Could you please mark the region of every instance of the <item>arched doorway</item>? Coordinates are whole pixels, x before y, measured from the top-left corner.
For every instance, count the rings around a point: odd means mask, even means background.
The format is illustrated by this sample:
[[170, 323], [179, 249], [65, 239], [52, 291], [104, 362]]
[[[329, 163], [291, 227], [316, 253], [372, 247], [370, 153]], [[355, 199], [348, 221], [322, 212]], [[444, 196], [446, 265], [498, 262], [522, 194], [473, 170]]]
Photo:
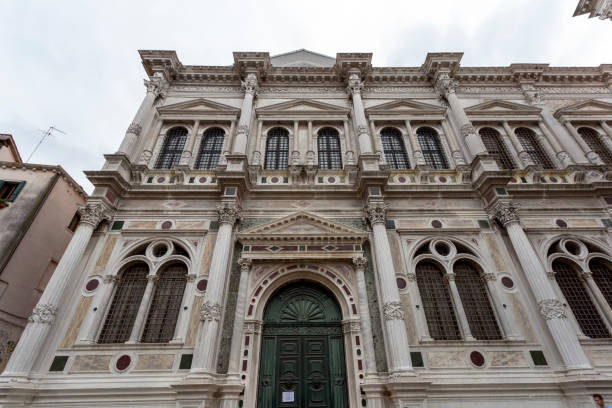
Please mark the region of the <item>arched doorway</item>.
[[316, 407], [341, 408], [348, 407], [348, 399], [343, 338], [341, 323], [342, 317], [340, 309], [332, 294], [320, 286], [309, 282], [298, 282], [283, 287], [273, 295], [265, 309], [261, 351], [258, 393], [258, 408], [287, 407], [297, 408]]

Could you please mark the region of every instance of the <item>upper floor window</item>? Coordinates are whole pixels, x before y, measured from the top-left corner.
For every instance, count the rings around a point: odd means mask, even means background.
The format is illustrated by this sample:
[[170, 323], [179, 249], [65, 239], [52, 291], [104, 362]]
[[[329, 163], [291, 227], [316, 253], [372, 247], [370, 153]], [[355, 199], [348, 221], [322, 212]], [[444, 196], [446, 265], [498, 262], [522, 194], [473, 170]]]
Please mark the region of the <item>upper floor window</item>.
[[598, 155], [606, 165], [612, 165], [612, 156], [607, 148], [602, 141], [600, 136], [597, 131], [591, 128], [585, 127], [580, 127], [577, 131], [583, 139], [593, 152], [597, 153]]
[[289, 143], [288, 130], [281, 128], [273, 128], [268, 131], [267, 136], [266, 148], [265, 169], [276, 169], [274, 170], [286, 169], [288, 165], [288, 157]]
[[403, 141], [401, 132], [397, 129], [388, 127], [381, 130], [381, 139], [386, 161], [392, 169], [408, 169], [410, 166]]
[[155, 168], [160, 169], [170, 169], [179, 163], [187, 137], [188, 133], [187, 129], [183, 127], [176, 127], [169, 130], [166, 134], [165, 140], [157, 161]]
[[0, 180], [0, 200], [9, 202], [13, 202], [17, 197], [25, 185], [26, 181], [18, 182], [13, 182]]
[[503, 169], [514, 169], [515, 167], [513, 162], [499, 133], [495, 129], [488, 127], [483, 127], [479, 131], [482, 141], [488, 153], [494, 157]]
[[203, 135], [200, 145], [198, 157], [194, 168], [210, 170], [215, 169], [219, 161], [222, 152], [225, 136], [225, 132], [222, 128], [214, 127], [206, 130]]
[[515, 130], [515, 134], [526, 153], [528, 153], [534, 163], [541, 166], [546, 169], [553, 169], [554, 165], [537, 140], [535, 132], [528, 128], [520, 127]]
[[318, 131], [318, 157], [319, 167], [322, 169], [342, 169], [341, 150], [338, 131], [332, 128], [324, 128]]
[[608, 265], [599, 259], [595, 259], [590, 262], [589, 267], [590, 270], [593, 274], [593, 278], [598, 287], [608, 304], [612, 307], [612, 271]]
[[434, 169], [447, 169], [449, 168], [447, 160], [443, 152], [438, 134], [433, 128], [427, 127], [422, 127], [417, 130], [417, 138], [419, 142], [424, 159], [427, 165]]

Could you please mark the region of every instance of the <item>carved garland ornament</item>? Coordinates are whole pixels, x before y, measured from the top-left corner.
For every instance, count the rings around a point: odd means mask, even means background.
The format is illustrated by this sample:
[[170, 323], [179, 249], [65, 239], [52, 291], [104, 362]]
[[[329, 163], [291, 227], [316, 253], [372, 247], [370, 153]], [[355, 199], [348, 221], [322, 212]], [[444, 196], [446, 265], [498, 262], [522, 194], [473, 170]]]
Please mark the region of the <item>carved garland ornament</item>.
[[386, 211], [389, 205], [382, 202], [372, 202], [367, 205], [364, 209], [366, 216], [372, 225], [379, 223], [386, 224]]
[[200, 316], [200, 320], [205, 321], [219, 321], [221, 317], [221, 305], [217, 303], [213, 303], [209, 301], [206, 301], [201, 308]]
[[228, 223], [233, 226], [237, 220], [241, 217], [241, 209], [237, 204], [233, 203], [225, 203], [217, 206], [218, 215], [219, 223]]
[[519, 211], [520, 205], [517, 203], [509, 201], [501, 201], [496, 203], [492, 210], [493, 217], [498, 219], [505, 227], [507, 223], [515, 222], [519, 222]]
[[545, 299], [538, 302], [540, 312], [545, 319], [546, 320], [565, 318], [567, 317], [563, 306], [561, 302], [557, 299]]
[[400, 320], [404, 318], [404, 313], [401, 307], [401, 303], [397, 301], [392, 301], [394, 302], [389, 302], [385, 303], [383, 307], [383, 311], [384, 319], [388, 321], [389, 320]]
[[49, 304], [39, 304], [34, 308], [32, 313], [28, 320], [28, 321], [33, 323], [52, 324], [55, 319], [55, 315], [57, 310], [56, 306]]
[[80, 207], [77, 211], [80, 217], [80, 223], [92, 225], [95, 229], [103, 219], [109, 219], [109, 216], [105, 212], [105, 208], [102, 204], [98, 203], [93, 204], [91, 203]]

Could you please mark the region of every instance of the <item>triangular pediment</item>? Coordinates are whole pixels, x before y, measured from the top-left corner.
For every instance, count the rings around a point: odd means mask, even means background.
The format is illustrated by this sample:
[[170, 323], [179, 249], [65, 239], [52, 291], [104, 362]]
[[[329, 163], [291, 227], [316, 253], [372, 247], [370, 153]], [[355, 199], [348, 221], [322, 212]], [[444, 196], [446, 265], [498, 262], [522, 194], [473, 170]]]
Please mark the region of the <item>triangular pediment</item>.
[[465, 111], [468, 115], [481, 115], [496, 114], [494, 115], [507, 114], [513, 115], [520, 114], [538, 114], [541, 109], [530, 106], [507, 101], [501, 100], [492, 100], [466, 108]]
[[408, 99], [401, 99], [366, 108], [366, 113], [371, 114], [399, 114], [397, 113], [406, 114], [443, 114], [446, 108], [438, 106]]
[[242, 231], [237, 234], [238, 238], [243, 242], [261, 242], [282, 240], [301, 241], [339, 241], [337, 240], [361, 242], [367, 237], [367, 233], [362, 230], [306, 212], [298, 212], [289, 216], [257, 225]]
[[595, 115], [599, 115], [608, 113], [612, 113], [612, 103], [592, 99], [577, 103], [564, 107], [560, 109], [555, 112], [555, 116], [557, 117], [561, 115], [571, 115], [573, 114], [581, 116]]
[[276, 55], [270, 57], [271, 64], [276, 67], [333, 67], [336, 62], [335, 58], [311, 51], [304, 49], [297, 50], [282, 54]]
[[290, 113], [294, 112], [299, 113], [321, 113], [325, 112], [334, 113], [348, 113], [349, 109], [347, 108], [322, 102], [305, 99], [298, 99], [280, 103], [259, 108], [255, 111], [262, 114], [269, 113]]
[[213, 113], [238, 114], [241, 110], [238, 108], [220, 103], [203, 98], [199, 98], [191, 100], [165, 106], [158, 108], [160, 113], [203, 113]]

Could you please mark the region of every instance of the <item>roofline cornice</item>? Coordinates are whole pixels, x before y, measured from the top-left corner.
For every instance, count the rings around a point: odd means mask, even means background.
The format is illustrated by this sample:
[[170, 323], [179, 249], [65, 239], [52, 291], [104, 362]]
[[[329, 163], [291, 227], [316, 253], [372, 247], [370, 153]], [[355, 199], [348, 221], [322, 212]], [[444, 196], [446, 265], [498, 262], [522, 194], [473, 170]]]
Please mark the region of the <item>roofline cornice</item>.
[[0, 169], [25, 169], [33, 171], [46, 172], [50, 172], [58, 174], [66, 180], [70, 186], [74, 188], [77, 193], [84, 198], [88, 198], [88, 194], [84, 190], [61, 166], [57, 165], [50, 165], [14, 162], [0, 161]]

